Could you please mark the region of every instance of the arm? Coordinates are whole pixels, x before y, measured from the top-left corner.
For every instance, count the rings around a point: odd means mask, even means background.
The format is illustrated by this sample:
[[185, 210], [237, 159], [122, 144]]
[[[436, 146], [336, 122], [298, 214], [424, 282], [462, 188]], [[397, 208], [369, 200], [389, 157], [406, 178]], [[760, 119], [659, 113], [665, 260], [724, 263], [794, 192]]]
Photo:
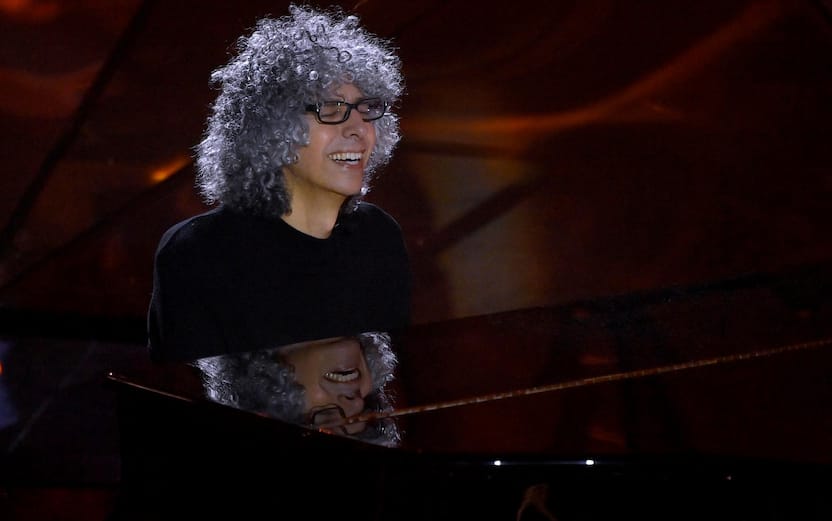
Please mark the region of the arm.
[[172, 234], [167, 234], [161, 241], [154, 260], [153, 290], [148, 313], [148, 348], [151, 359], [156, 362], [189, 360], [224, 353], [226, 349], [216, 310], [212, 308], [212, 298], [207, 289], [211, 286], [207, 282], [204, 269], [198, 255], [193, 255], [189, 249], [171, 241]]

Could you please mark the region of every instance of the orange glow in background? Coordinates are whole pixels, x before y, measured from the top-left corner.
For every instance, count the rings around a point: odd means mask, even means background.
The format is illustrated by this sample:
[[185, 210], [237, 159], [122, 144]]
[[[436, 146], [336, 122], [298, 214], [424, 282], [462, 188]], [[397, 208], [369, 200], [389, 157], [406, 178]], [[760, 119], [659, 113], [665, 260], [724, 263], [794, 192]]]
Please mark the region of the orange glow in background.
[[192, 161], [189, 157], [182, 155], [177, 157], [176, 157], [163, 165], [150, 172], [150, 179], [154, 184], [159, 183], [165, 180], [188, 165]]

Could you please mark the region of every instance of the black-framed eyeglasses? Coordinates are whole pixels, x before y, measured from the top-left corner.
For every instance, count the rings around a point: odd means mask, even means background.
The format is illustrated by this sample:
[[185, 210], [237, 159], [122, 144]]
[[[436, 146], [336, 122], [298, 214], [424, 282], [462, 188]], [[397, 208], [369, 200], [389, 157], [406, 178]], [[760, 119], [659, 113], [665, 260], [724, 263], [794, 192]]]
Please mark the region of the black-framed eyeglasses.
[[322, 427], [337, 426], [343, 423], [346, 418], [346, 414], [342, 407], [334, 404], [330, 404], [307, 414], [306, 423], [311, 426]]
[[307, 112], [315, 112], [317, 121], [323, 124], [338, 124], [348, 120], [352, 109], [357, 110], [364, 121], [373, 121], [383, 117], [390, 105], [380, 98], [366, 98], [353, 103], [337, 100], [319, 102], [315, 104], [307, 104], [305, 108]]
[[[343, 408], [335, 404], [329, 404], [306, 414], [306, 426], [318, 429], [322, 429], [348, 436], [362, 435], [372, 424], [364, 421], [347, 424], [346, 421], [348, 418]], [[369, 412], [366, 408], [363, 412]]]
[[346, 419], [346, 413], [339, 405], [331, 404], [307, 414], [306, 421], [307, 425], [314, 428], [323, 428], [332, 430], [336, 430], [342, 434], [346, 435], [348, 434], [344, 426], [344, 422]]

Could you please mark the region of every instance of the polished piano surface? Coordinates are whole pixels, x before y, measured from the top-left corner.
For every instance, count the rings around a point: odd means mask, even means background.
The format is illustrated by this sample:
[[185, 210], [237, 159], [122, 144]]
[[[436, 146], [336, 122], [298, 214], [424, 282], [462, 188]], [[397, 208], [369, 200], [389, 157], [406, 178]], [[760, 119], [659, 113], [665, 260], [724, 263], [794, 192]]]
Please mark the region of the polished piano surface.
[[[239, 393], [270, 394], [246, 384], [228, 393], [234, 403], [211, 392], [205, 361], [144, 367], [108, 376], [118, 398], [125, 512], [154, 519], [196, 514], [226, 518], [263, 507], [277, 518], [436, 519], [725, 519], [832, 519], [832, 305], [828, 296], [831, 282], [820, 272], [805, 270], [770, 277], [756, 276], [704, 286], [606, 298], [555, 307], [524, 309], [415, 326], [383, 336], [398, 360], [384, 388], [389, 402], [331, 425], [314, 425], [244, 405]], [[349, 425], [373, 425], [382, 421], [394, 426], [398, 438], [379, 443], [344, 430]], [[221, 364], [240, 355], [212, 358]]]

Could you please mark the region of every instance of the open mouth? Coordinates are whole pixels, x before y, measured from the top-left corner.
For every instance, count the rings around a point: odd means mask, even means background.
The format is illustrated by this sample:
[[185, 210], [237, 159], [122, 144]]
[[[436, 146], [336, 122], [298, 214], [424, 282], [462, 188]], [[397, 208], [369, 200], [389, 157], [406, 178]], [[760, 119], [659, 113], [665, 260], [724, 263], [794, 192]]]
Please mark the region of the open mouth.
[[330, 381], [339, 383], [352, 381], [357, 380], [360, 376], [358, 369], [347, 369], [349, 370], [333, 371], [328, 371], [323, 375], [325, 379]]
[[339, 152], [328, 155], [328, 157], [337, 163], [355, 165], [360, 164], [363, 154], [359, 152]]

